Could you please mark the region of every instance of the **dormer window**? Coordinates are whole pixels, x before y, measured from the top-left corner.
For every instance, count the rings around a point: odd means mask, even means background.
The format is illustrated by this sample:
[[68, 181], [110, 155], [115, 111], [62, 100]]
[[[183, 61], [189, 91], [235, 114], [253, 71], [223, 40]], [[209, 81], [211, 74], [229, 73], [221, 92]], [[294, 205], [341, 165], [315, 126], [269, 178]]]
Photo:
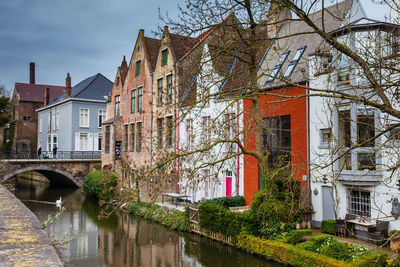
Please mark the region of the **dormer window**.
[[286, 69], [286, 70], [283, 77], [286, 78], [290, 77], [290, 76], [293, 72], [295, 68], [302, 56], [306, 48], [306, 46], [303, 46], [296, 50], [296, 52], [293, 57], [291, 61]]
[[291, 51], [287, 51], [287, 52], [282, 53], [277, 63], [271, 72], [269, 76], [266, 81], [266, 84], [271, 83], [275, 79], [279, 72], [282, 67], [283, 64], [288, 56], [290, 52]]

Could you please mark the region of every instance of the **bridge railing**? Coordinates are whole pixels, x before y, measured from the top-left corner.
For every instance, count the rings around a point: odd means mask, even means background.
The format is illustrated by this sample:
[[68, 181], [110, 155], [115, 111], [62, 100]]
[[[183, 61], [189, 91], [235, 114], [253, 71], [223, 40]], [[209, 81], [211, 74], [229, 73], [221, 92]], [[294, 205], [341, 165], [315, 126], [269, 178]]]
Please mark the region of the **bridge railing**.
[[0, 159], [44, 159], [49, 160], [53, 159], [57, 160], [62, 159], [101, 159], [101, 151], [59, 151], [55, 154], [45, 151], [40, 154], [32, 152], [0, 152]]

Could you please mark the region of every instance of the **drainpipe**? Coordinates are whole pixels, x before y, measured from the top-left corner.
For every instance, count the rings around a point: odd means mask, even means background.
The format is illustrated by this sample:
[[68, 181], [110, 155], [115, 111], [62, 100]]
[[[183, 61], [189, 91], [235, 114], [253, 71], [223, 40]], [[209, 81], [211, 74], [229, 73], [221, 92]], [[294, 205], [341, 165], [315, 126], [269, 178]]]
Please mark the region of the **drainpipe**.
[[151, 124], [150, 131], [150, 169], [152, 169], [153, 155], [153, 119], [153, 73], [150, 74], [151, 78], [150, 93], [150, 99], [151, 97], [150, 103], [151, 103], [150, 108], [151, 120], [150, 118]]
[[116, 169], [115, 166], [116, 168], [115, 164], [116, 166], [115, 151], [115, 147], [116, 141], [115, 143], [116, 133], [116, 126], [114, 122], [113, 125], [113, 171], [114, 173]]
[[[309, 190], [311, 190], [311, 186], [310, 179], [311, 179], [310, 174], [310, 106], [309, 95], [309, 91], [310, 90], [306, 89], [306, 116], [307, 134], [307, 186]], [[306, 88], [310, 87], [309, 86], [309, 83], [307, 81]]]
[[[177, 113], [176, 105], [174, 105], [174, 110], [176, 121], [176, 129], [177, 127], [175, 138], [176, 138], [175, 145], [175, 154], [179, 154], [180, 146], [179, 148], [180, 132], [179, 110]], [[173, 68], [173, 72], [175, 97], [175, 101], [177, 101], [178, 95], [177, 97], [176, 87], [177, 89], [176, 82], [176, 63], [174, 63]], [[178, 178], [177, 185], [177, 193], [179, 193], [179, 186], [180, 178], [179, 180], [180, 170], [180, 161], [178, 156], [177, 163], [177, 180]]]
[[[236, 190], [236, 195], [239, 196], [239, 181], [240, 169], [239, 171], [240, 165], [240, 157], [238, 154], [237, 158], [237, 173]], [[236, 117], [237, 123], [237, 138], [239, 135], [239, 100], [236, 101], [237, 107], [236, 113], [237, 119]], [[237, 153], [239, 153], [239, 151], [240, 149], [238, 145], [237, 146]]]

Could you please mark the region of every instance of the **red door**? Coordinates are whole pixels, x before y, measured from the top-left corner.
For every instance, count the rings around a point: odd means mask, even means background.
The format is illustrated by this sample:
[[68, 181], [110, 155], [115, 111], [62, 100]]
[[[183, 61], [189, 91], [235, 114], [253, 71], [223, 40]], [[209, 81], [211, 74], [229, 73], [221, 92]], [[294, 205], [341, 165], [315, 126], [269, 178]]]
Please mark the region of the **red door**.
[[226, 195], [227, 197], [231, 197], [232, 195], [232, 177], [226, 177]]

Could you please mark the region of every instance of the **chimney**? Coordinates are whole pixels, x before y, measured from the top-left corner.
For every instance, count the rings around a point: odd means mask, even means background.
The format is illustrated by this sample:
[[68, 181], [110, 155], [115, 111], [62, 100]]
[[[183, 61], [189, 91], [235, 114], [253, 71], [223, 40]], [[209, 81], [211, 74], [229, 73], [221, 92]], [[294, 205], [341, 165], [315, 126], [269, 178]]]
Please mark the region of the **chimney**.
[[36, 63], [32, 62], [30, 64], [30, 84], [35, 84], [35, 64]]
[[71, 95], [71, 89], [72, 91], [71, 84], [71, 78], [69, 73], [67, 73], [66, 82], [66, 98], [69, 98]]
[[47, 86], [44, 91], [44, 106], [47, 106], [49, 103], [49, 96], [50, 92], [49, 92], [50, 90]]
[[292, 18], [290, 9], [286, 7], [280, 3], [276, 0], [272, 0], [270, 6], [267, 16], [267, 22], [268, 36], [270, 36], [275, 35], [282, 24], [287, 22], [287, 20], [291, 20]]
[[139, 31], [139, 35], [142, 37], [144, 37], [144, 29], [140, 29]]
[[169, 35], [169, 30], [168, 26], [164, 26], [164, 30], [163, 33], [164, 35], [168, 33]]

